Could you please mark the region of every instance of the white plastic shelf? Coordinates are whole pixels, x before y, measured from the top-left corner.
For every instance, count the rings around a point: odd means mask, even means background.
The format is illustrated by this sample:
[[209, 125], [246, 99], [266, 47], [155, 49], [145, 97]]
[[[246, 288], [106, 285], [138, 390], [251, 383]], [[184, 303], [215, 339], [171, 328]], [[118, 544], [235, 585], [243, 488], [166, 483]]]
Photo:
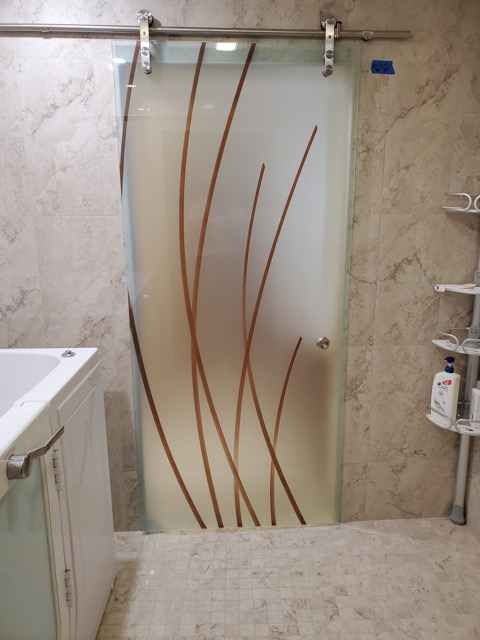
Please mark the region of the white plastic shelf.
[[450, 351], [456, 353], [466, 355], [480, 355], [480, 347], [464, 347], [460, 344], [456, 345], [447, 339], [433, 339], [432, 342], [433, 344], [442, 349]]
[[480, 286], [477, 286], [469, 288], [464, 288], [459, 285], [451, 284], [438, 284], [433, 288], [438, 292], [450, 292], [463, 294], [470, 295], [480, 295]]
[[[480, 436], [480, 422], [472, 422], [466, 419], [460, 419], [454, 422], [453, 422], [445, 415], [450, 424], [448, 424], [441, 420], [441, 416], [439, 413], [438, 419], [433, 412], [426, 414], [426, 418], [431, 422], [440, 428], [458, 433], [463, 435], [476, 436]], [[436, 410], [430, 407], [434, 413]]]

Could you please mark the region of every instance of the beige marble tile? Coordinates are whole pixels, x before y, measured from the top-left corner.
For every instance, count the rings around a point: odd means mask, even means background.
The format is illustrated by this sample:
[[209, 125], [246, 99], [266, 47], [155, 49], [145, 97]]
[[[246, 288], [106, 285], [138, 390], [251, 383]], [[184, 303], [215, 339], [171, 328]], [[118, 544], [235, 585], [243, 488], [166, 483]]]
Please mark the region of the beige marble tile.
[[318, 3], [313, 0], [296, 0], [292, 1], [286, 0], [245, 0], [245, 28], [252, 28], [262, 27], [267, 28], [302, 28], [317, 29], [320, 27], [321, 9]]
[[[420, 216], [440, 210], [443, 203], [443, 194], [449, 181], [455, 129], [456, 98], [460, 81], [459, 76], [460, 62], [421, 64], [410, 62], [395, 61], [396, 75], [390, 76], [389, 84], [383, 189], [384, 209], [386, 213], [414, 214]], [[392, 44], [392, 58], [394, 52]]]
[[364, 46], [362, 52], [362, 69], [360, 78], [356, 146], [354, 214], [355, 218], [365, 215], [381, 214], [383, 210], [383, 181], [388, 91], [389, 84], [388, 76], [371, 74], [371, 59], [388, 59], [389, 44], [375, 42], [370, 46]]
[[[462, 17], [466, 8], [465, 3], [460, 0], [439, 0], [434, 3], [423, 3], [421, 7], [413, 0], [405, 0], [401, 2], [393, 2], [393, 11], [392, 28], [401, 30], [408, 29], [412, 32], [412, 37], [407, 40], [393, 42], [393, 50], [395, 57], [421, 65], [425, 63], [437, 63], [442, 64], [450, 61], [454, 58], [460, 59], [461, 49], [458, 45], [461, 40]], [[468, 6], [475, 2], [467, 2]]]
[[205, 26], [214, 27], [218, 26], [227, 27], [243, 27], [243, 0], [167, 0], [167, 15], [169, 26], [195, 26], [200, 27]]
[[[391, 0], [371, 0], [359, 4], [356, 0], [331, 0], [322, 3], [321, 13], [325, 16], [328, 11], [339, 20], [341, 20], [344, 29], [375, 29], [380, 30], [387, 29], [391, 29], [393, 7], [395, 3]], [[369, 45], [365, 46], [368, 50]]]
[[[472, 296], [463, 296], [448, 294], [439, 294], [438, 328], [444, 330], [448, 328], [467, 328], [471, 323], [473, 303]], [[455, 281], [462, 283], [472, 279], [455, 278]], [[454, 279], [448, 278], [449, 283]], [[467, 333], [461, 335], [465, 338]]]
[[[67, 3], [63, 0], [43, 0], [33, 3], [23, 0], [13, 0], [8, 3], [2, 3], [0, 7], [0, 22], [31, 23], [102, 24], [120, 24], [135, 25], [137, 12], [141, 7], [132, 0], [77, 0], [72, 4]], [[148, 9], [157, 17], [165, 16], [166, 0], [150, 0]]]
[[370, 414], [372, 395], [372, 387], [371, 383], [372, 373], [373, 349], [369, 347], [349, 347], [348, 356], [345, 402], [344, 463], [368, 462]]
[[114, 99], [115, 93], [114, 80], [110, 61], [102, 60], [94, 60], [93, 66], [95, 89], [96, 117], [97, 117], [99, 153], [101, 171], [100, 175], [103, 204], [103, 214], [108, 215], [121, 215], [122, 211], [119, 170], [119, 155], [118, 148], [116, 108]]
[[106, 418], [107, 439], [109, 467], [112, 487], [116, 487], [122, 483], [123, 469], [122, 442], [122, 431], [124, 430], [123, 417], [117, 403], [117, 396], [116, 392], [109, 389], [108, 380], [108, 358], [103, 357], [102, 362], [104, 367], [103, 371], [106, 384], [106, 390], [104, 395]]
[[377, 286], [376, 283], [369, 283], [363, 280], [356, 278], [350, 278], [349, 285], [349, 296], [348, 341], [349, 345], [354, 346], [373, 345], [375, 324], [375, 310]]
[[452, 507], [455, 490], [456, 468], [456, 458], [451, 459], [427, 460], [426, 473], [423, 485], [424, 489], [422, 513], [422, 517], [441, 517], [449, 515]]
[[471, 455], [471, 461], [469, 471], [469, 475], [473, 483], [477, 485], [480, 489], [480, 438], [474, 437], [476, 438], [472, 438], [471, 447], [472, 452]]
[[[459, 435], [453, 432], [437, 427], [429, 422], [426, 428], [428, 432], [427, 439], [427, 457], [429, 460], [442, 461], [440, 460], [452, 461], [457, 459], [460, 439]], [[441, 367], [437, 367], [436, 372], [441, 370]], [[430, 402], [428, 397], [427, 402]]]
[[438, 281], [439, 265], [441, 260], [442, 240], [441, 230], [437, 225], [437, 220], [443, 221], [442, 217], [437, 218], [435, 214], [419, 218], [413, 215], [390, 214], [382, 217], [379, 256], [375, 326], [375, 344], [422, 344], [431, 340], [433, 331], [437, 325], [439, 298], [432, 286]]
[[109, 271], [112, 312], [112, 320], [115, 350], [119, 353], [130, 352], [130, 334], [128, 312], [127, 285], [126, 284], [126, 267], [124, 249], [124, 239], [122, 221], [122, 217], [112, 217], [109, 221], [106, 230], [106, 242]]
[[116, 531], [122, 531], [137, 530], [139, 527], [139, 506], [138, 477], [136, 471], [130, 472], [123, 471], [122, 473], [117, 473], [111, 476], [112, 499], [114, 522], [114, 527]]
[[[144, 7], [133, 0], [101, 0], [97, 2], [87, 2], [87, 12], [89, 21], [99, 24], [114, 24], [137, 25], [137, 12]], [[165, 25], [167, 24], [167, 0], [149, 0], [147, 8], [152, 14], [155, 20]]]
[[480, 541], [480, 486], [471, 484], [469, 488], [467, 496], [467, 506], [466, 510], [467, 524], [468, 527], [477, 537]]
[[443, 245], [443, 251], [448, 255], [448, 259], [440, 261], [442, 266], [441, 271], [443, 280], [449, 282], [470, 282], [474, 274], [478, 267], [478, 244], [480, 237], [480, 219], [476, 215], [458, 214], [447, 213], [445, 216]]
[[341, 514], [340, 516], [341, 522], [347, 522], [365, 519], [365, 507], [367, 483], [367, 465], [354, 463], [352, 464], [344, 464], [342, 471], [342, 491]]
[[370, 285], [376, 283], [378, 264], [378, 249], [380, 237], [380, 225], [381, 219], [380, 215], [364, 215], [353, 217], [350, 265], [350, 277], [356, 280], [363, 281]]
[[26, 196], [31, 214], [50, 215], [103, 215], [98, 136], [95, 107], [95, 90], [92, 62], [77, 60], [74, 66], [67, 60], [48, 59], [44, 60], [30, 58], [22, 62], [21, 70], [17, 79], [22, 120], [24, 152], [20, 169], [29, 176]]
[[108, 223], [108, 217], [66, 216], [35, 217], [35, 233], [39, 264], [40, 285], [46, 330], [44, 340], [45, 346], [58, 346], [67, 345], [100, 347], [104, 351], [113, 351], [113, 338], [111, 300], [109, 287], [108, 256], [106, 249], [106, 227]]
[[33, 4], [25, 0], [12, 0], [12, 2], [1, 4], [0, 17], [1, 22], [30, 23], [84, 23], [87, 16], [87, 2], [83, 0], [78, 1], [74, 4], [67, 4], [61, 0], [40, 1]]
[[7, 330], [7, 325], [5, 320], [0, 320], [0, 348], [4, 349], [9, 347], [8, 335]]
[[453, 192], [466, 192], [470, 194], [478, 194], [480, 190], [480, 125], [478, 121], [478, 114], [472, 113], [466, 113], [460, 117], [455, 130], [455, 137], [449, 190]]
[[421, 516], [423, 503], [423, 484], [425, 480], [426, 468], [426, 460], [421, 457], [400, 462], [388, 462], [372, 463], [368, 465], [365, 513], [366, 519], [387, 518], [408, 518]]
[[423, 459], [426, 455], [429, 422], [425, 419], [426, 407], [429, 401], [431, 386], [431, 362], [433, 355], [433, 346], [386, 346], [374, 348], [373, 362], [369, 441], [369, 462], [402, 462], [406, 459]]
[[146, 625], [149, 638], [165, 637], [167, 627], [177, 625], [174, 638], [241, 637], [348, 639], [460, 638], [467, 640], [475, 638], [479, 620], [475, 586], [480, 562], [479, 543], [467, 527], [456, 527], [445, 518], [435, 519], [359, 522], [330, 527], [315, 527], [241, 532], [235, 531], [140, 535], [136, 532], [116, 534], [116, 547], [118, 569], [117, 578], [97, 638], [143, 638]]
[[461, 45], [462, 67], [460, 74], [461, 78], [461, 86], [459, 90], [462, 99], [457, 102], [457, 122], [460, 123], [467, 114], [473, 114], [478, 110], [478, 106], [480, 99], [480, 72], [477, 64], [480, 54], [480, 42], [478, 36], [478, 30], [480, 23], [480, 12], [478, 2], [470, 0], [463, 3], [460, 15], [461, 21]]
[[[4, 58], [10, 65], [14, 64], [14, 60], [22, 60], [26, 58], [54, 58], [72, 60], [83, 60], [90, 59], [101, 47], [105, 52], [105, 46], [109, 46], [109, 41], [103, 40], [94, 40], [83, 37], [68, 38], [62, 37], [43, 38], [33, 37], [4, 37], [0, 38], [0, 58]], [[23, 21], [12, 18], [9, 22], [23, 22]], [[24, 21], [28, 23], [34, 22], [31, 18]]]
[[353, 346], [373, 343], [377, 271], [378, 265], [378, 241], [380, 229], [380, 215], [375, 215], [354, 216], [352, 231], [352, 237], [349, 276], [349, 344]]
[[40, 346], [44, 331], [42, 303], [40, 291], [40, 278], [37, 257], [33, 219], [26, 217], [0, 217], [0, 271], [2, 275], [0, 290], [0, 322], [3, 327], [4, 338], [8, 340], [8, 345], [16, 348]]

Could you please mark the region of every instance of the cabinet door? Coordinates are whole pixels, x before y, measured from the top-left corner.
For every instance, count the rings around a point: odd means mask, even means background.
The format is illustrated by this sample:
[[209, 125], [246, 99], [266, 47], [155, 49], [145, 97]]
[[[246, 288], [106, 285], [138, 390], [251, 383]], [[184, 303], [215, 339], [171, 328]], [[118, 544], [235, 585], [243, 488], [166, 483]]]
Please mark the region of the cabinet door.
[[113, 583], [115, 562], [114, 553], [113, 525], [106, 441], [103, 394], [100, 386], [91, 382], [100, 382], [91, 375], [87, 383], [81, 385], [59, 409], [60, 422], [65, 426], [65, 433], [62, 439], [62, 449], [68, 522], [70, 530], [76, 626], [75, 635], [76, 640], [87, 640], [94, 639]]
[[[45, 506], [41, 466], [45, 462], [35, 459], [30, 477], [12, 482], [0, 499], [0, 640], [54, 640], [58, 637], [54, 595], [55, 591], [51, 571], [48, 523]], [[22, 416], [30, 411], [37, 414], [13, 447], [16, 454], [25, 453], [30, 449], [42, 445], [50, 436], [50, 422], [48, 408], [40, 412], [26, 403], [23, 407], [14, 408], [2, 418], [20, 420]], [[0, 468], [2, 475], [7, 471], [3, 463]], [[51, 454], [47, 454], [47, 462], [51, 464]]]

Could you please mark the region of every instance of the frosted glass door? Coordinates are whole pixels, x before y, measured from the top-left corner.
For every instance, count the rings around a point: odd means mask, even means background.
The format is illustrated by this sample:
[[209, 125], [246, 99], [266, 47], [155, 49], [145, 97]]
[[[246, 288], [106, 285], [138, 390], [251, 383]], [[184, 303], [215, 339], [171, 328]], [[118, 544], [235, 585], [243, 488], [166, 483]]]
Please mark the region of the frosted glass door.
[[32, 472], [28, 479], [18, 480], [0, 500], [0, 640], [55, 640], [57, 636], [57, 629], [50, 564], [49, 550], [44, 500], [39, 460], [34, 460]]
[[[136, 402], [145, 529], [334, 523], [337, 519], [338, 483], [345, 338], [345, 290], [358, 60], [356, 47], [339, 48], [333, 77], [323, 78], [323, 48], [316, 44], [239, 44], [233, 52], [218, 51], [214, 43], [168, 42], [153, 46], [153, 74], [131, 69], [133, 44], [115, 44], [114, 57], [116, 76], [131, 314], [136, 367]], [[321, 336], [330, 339], [326, 351], [316, 345]]]

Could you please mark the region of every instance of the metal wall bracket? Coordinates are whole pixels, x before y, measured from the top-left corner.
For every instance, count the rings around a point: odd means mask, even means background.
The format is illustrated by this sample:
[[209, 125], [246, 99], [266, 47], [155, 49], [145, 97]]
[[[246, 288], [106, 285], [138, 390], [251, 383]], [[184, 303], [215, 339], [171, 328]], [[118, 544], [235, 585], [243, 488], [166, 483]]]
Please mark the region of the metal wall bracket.
[[329, 18], [321, 21], [321, 26], [325, 33], [325, 42], [324, 65], [323, 76], [327, 77], [333, 74], [334, 54], [334, 41], [337, 36], [337, 25], [341, 25], [334, 18]]
[[148, 10], [142, 9], [137, 13], [137, 18], [140, 29], [140, 43], [141, 65], [143, 72], [149, 74], [152, 72], [150, 47], [149, 28], [153, 21], [153, 16]]

